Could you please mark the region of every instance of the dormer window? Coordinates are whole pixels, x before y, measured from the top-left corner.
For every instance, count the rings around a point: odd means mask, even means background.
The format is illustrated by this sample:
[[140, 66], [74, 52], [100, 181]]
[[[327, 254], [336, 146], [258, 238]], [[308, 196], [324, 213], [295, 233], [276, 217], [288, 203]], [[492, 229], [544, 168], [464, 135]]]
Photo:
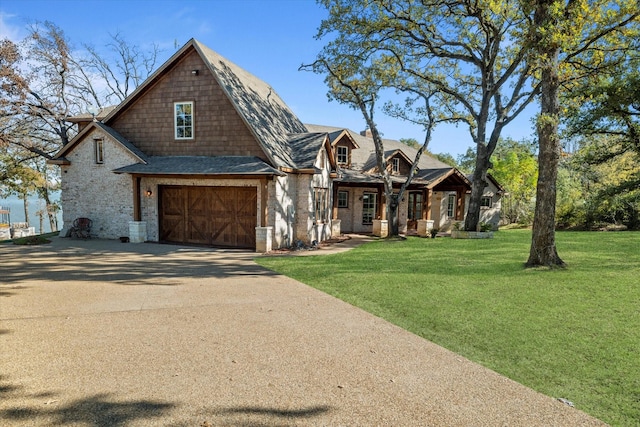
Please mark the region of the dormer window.
[[343, 165], [347, 165], [348, 163], [348, 147], [344, 146], [337, 146], [337, 152], [336, 150], [338, 164]]
[[174, 109], [175, 139], [179, 140], [188, 139], [193, 139], [194, 133], [193, 102], [178, 102], [174, 104]]
[[400, 172], [400, 159], [396, 157], [392, 159], [392, 173], [395, 174], [399, 174]]

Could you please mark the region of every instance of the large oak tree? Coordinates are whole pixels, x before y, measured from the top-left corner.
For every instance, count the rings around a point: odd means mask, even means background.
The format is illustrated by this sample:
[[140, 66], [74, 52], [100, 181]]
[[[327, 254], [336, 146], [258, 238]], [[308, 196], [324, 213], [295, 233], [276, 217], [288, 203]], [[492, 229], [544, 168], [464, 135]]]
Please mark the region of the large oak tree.
[[465, 225], [465, 229], [476, 230], [479, 224], [480, 202], [485, 185], [491, 157], [503, 129], [534, 100], [539, 87], [532, 83], [533, 65], [528, 61], [529, 45], [517, 41], [527, 39], [530, 28], [529, 16], [523, 13], [516, 2], [466, 0], [454, 1], [430, 0], [419, 1], [405, 0], [391, 2], [382, 0], [322, 0], [329, 12], [329, 17], [321, 23], [319, 37], [332, 37], [321, 54], [331, 63], [338, 52], [341, 57], [358, 59], [376, 54], [380, 64], [395, 70], [392, 75], [400, 84], [387, 78], [387, 83], [407, 89], [428, 86], [438, 92], [434, 113], [437, 120], [462, 123], [466, 125], [475, 144], [476, 160], [473, 178], [473, 185]]

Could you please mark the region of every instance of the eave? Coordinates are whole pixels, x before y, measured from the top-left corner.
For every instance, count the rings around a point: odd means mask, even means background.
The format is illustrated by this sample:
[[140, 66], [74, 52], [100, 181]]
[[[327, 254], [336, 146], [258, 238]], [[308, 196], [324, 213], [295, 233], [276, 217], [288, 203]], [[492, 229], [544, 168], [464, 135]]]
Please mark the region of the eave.
[[63, 166], [67, 166], [71, 164], [71, 162], [65, 158], [55, 158], [53, 159], [47, 159], [46, 162], [47, 164]]

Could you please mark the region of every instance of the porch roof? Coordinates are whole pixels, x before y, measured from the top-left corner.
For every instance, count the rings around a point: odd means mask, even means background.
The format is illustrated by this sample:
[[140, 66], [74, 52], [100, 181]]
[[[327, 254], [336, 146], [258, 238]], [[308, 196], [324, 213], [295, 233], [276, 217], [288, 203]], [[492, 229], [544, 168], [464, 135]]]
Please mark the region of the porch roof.
[[[439, 191], [446, 191], [456, 186], [467, 186], [470, 190], [470, 184], [467, 179], [454, 168], [450, 168], [433, 169], [421, 171], [420, 175], [413, 178], [410, 186], [424, 187]], [[339, 176], [334, 180], [339, 184], [341, 183], [354, 186], [379, 185], [383, 185], [383, 180], [381, 176], [377, 174], [368, 174], [361, 172], [348, 169], [341, 169]], [[406, 176], [391, 176], [394, 186], [401, 186], [406, 180]]]
[[137, 163], [116, 169], [112, 172], [146, 175], [283, 175], [285, 174], [272, 167], [258, 157], [248, 156], [219, 156], [215, 157], [199, 156], [148, 156], [146, 164]]

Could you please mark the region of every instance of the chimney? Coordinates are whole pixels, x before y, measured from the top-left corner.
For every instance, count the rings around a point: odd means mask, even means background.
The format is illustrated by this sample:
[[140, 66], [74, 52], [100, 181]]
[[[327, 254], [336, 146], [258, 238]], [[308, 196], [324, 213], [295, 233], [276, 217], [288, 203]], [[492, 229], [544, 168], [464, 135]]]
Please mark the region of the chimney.
[[360, 135], [363, 136], [370, 138], [374, 138], [373, 137], [371, 130], [368, 128], [365, 130], [360, 132]]

